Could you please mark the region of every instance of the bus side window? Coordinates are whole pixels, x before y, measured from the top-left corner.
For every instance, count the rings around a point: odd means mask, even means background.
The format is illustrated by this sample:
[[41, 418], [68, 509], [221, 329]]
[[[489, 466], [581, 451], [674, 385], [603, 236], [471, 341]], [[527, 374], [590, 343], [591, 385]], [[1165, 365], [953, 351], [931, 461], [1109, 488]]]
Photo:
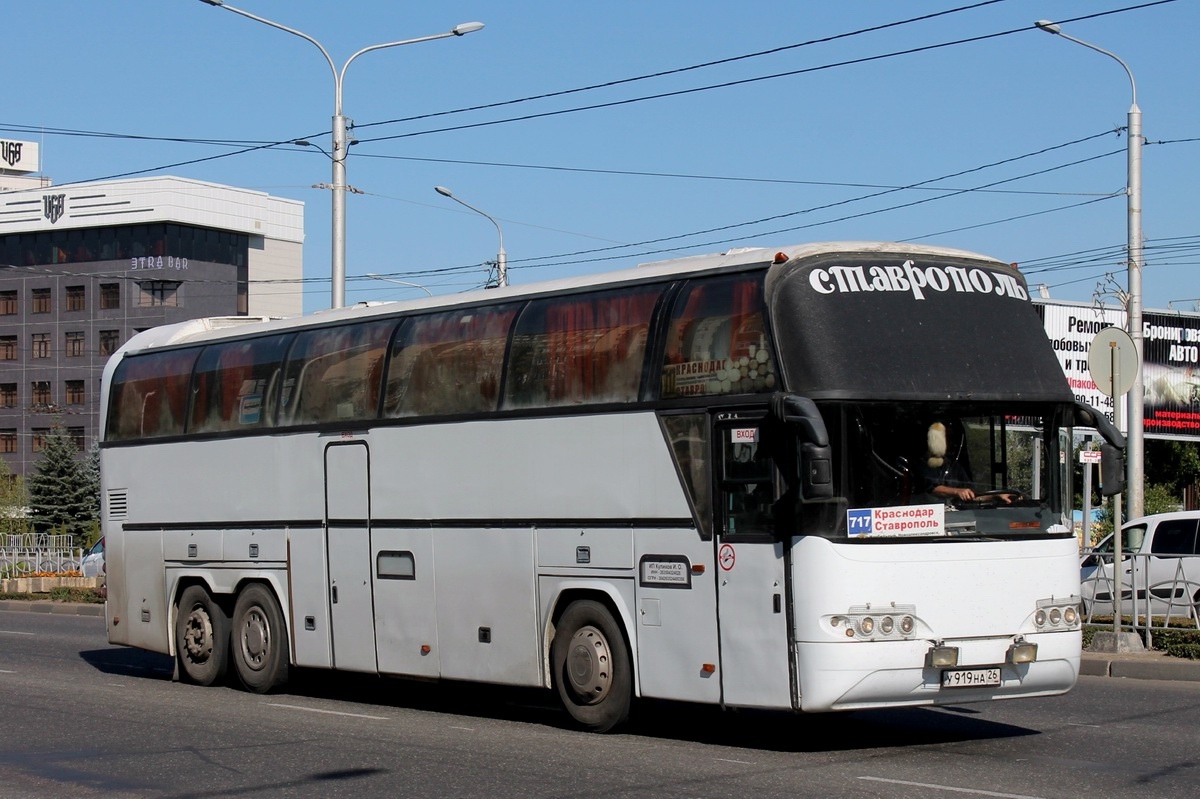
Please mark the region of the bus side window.
[[110, 418], [107, 433], [108, 440], [129, 440], [178, 435], [185, 433], [186, 412], [192, 369], [200, 350], [196, 348], [155, 353], [127, 358], [122, 361], [114, 377], [115, 390], [111, 393], [118, 398], [119, 414]]
[[375, 417], [378, 405], [382, 359], [396, 322], [391, 319], [299, 333], [286, 367], [285, 384], [291, 387], [281, 406], [280, 424], [304, 424], [371, 419]]
[[754, 274], [693, 279], [676, 301], [669, 325], [660, 385], [661, 397], [665, 399], [685, 396], [739, 394], [774, 391], [778, 384], [776, 362], [766, 334], [762, 285], [764, 272]]
[[282, 365], [282, 358], [291, 339], [290, 334], [243, 341], [224, 342], [205, 347], [197, 361], [191, 421], [188, 432], [197, 433], [228, 431], [271, 426], [273, 422], [270, 400], [277, 384]]
[[519, 306], [515, 303], [490, 307], [470, 308], [411, 318], [395, 338], [389, 363], [383, 414], [389, 418], [486, 412], [495, 410], [497, 406], [502, 365], [510, 328]]
[[638, 400], [649, 326], [654, 309], [663, 290], [662, 286], [644, 286], [633, 289], [572, 296], [531, 302], [518, 321], [506, 379], [505, 408], [547, 407], [612, 402], [632, 402]]

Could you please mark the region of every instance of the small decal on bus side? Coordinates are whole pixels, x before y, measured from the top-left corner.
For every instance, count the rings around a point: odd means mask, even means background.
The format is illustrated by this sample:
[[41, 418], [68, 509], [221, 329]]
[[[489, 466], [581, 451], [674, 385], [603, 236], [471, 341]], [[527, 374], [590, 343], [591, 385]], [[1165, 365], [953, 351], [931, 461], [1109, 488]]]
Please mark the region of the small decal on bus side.
[[691, 589], [691, 575], [690, 562], [686, 557], [679, 555], [647, 554], [641, 558], [639, 566], [639, 584], [643, 587], [670, 588]]
[[946, 534], [945, 521], [945, 506], [940, 503], [874, 508], [851, 509], [847, 510], [847, 533], [849, 537], [941, 536]]

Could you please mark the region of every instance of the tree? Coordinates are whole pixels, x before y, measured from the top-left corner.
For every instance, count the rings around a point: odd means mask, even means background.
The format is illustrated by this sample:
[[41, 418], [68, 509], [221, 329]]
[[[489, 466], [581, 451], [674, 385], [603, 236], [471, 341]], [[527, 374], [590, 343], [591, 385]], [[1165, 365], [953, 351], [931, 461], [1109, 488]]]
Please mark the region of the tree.
[[1146, 439], [1145, 444], [1145, 479], [1148, 484], [1163, 484], [1181, 499], [1185, 488], [1200, 481], [1200, 448], [1194, 442], [1174, 440]]
[[20, 535], [30, 531], [29, 508], [29, 501], [24, 483], [20, 477], [12, 474], [6, 462], [0, 459], [0, 535]]
[[79, 458], [77, 445], [63, 426], [55, 424], [47, 436], [41, 458], [36, 467], [36, 473], [29, 478], [28, 485], [33, 525], [37, 533], [71, 534], [75, 546], [84, 546], [87, 542], [92, 521], [96, 518], [93, 495]]

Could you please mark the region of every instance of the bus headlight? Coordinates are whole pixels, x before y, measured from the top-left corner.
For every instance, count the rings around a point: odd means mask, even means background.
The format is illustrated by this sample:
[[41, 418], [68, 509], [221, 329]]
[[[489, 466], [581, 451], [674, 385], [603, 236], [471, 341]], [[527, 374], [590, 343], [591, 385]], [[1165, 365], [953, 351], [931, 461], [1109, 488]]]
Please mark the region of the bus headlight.
[[832, 615], [826, 619], [833, 631], [846, 637], [862, 641], [901, 640], [913, 637], [918, 627], [915, 606], [892, 604], [884, 606], [874, 606], [870, 605], [852, 606], [847, 613]]
[[1078, 611], [1080, 597], [1072, 595], [1067, 597], [1043, 599], [1036, 602], [1036, 608], [1032, 616], [1033, 625], [1038, 632], [1067, 631], [1074, 630], [1080, 628], [1080, 619]]

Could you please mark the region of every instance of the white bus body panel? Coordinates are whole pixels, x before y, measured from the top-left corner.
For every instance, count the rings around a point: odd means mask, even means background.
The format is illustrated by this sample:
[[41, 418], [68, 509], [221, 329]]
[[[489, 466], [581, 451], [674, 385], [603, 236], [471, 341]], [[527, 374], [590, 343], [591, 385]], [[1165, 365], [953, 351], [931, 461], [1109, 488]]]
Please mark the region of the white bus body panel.
[[[721, 655], [718, 646], [715, 580], [718, 572], [712, 540], [702, 540], [696, 531], [640, 529], [635, 538], [635, 561], [639, 567], [636, 586], [636, 635], [638, 680], [641, 696], [715, 704], [721, 701], [721, 673], [705, 669], [706, 664], [717, 668]], [[688, 582], [680, 585], [674, 571], [655, 577], [665, 570], [656, 564], [670, 564], [672, 557], [681, 558]]]
[[[1033, 621], [1037, 600], [1079, 596], [1078, 546], [1074, 538], [977, 542], [848, 544], [810, 537], [797, 540], [793, 549], [797, 662], [802, 711], [819, 711], [882, 706], [961, 703], [988, 699], [1064, 693], [1075, 684], [1079, 671], [1081, 632], [1036, 633]], [[883, 615], [893, 604], [914, 606], [919, 628], [929, 633], [909, 640], [858, 642], [830, 624], [830, 618], [866, 604]], [[1000, 687], [942, 689], [939, 670], [924, 666], [933, 640], [960, 648], [959, 668], [1002, 666]], [[1036, 663], [1004, 666], [1008, 649], [1018, 635], [1039, 646]]]

